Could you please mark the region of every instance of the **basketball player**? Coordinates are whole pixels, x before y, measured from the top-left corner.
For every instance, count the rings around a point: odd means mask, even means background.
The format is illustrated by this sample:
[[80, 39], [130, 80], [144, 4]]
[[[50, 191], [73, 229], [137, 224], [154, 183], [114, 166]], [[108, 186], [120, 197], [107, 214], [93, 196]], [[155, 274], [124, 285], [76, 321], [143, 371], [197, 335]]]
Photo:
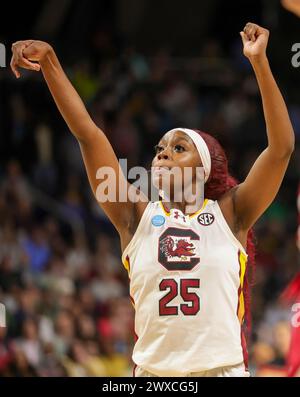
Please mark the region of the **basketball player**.
[[[251, 227], [273, 201], [280, 187], [294, 148], [294, 134], [285, 103], [271, 72], [266, 53], [269, 34], [267, 30], [253, 23], [248, 23], [241, 34], [245, 55], [251, 63], [261, 92], [268, 144], [253, 165], [244, 181], [238, 185], [229, 174], [225, 154], [221, 146], [211, 135], [195, 130], [177, 128], [166, 133], [157, 145], [153, 166], [160, 176], [160, 181], [168, 176], [174, 167], [204, 167], [205, 199], [201, 207], [194, 213], [187, 212], [185, 199], [180, 203], [174, 201], [172, 197], [156, 202], [115, 202], [100, 203], [103, 209], [120, 235], [123, 262], [129, 273], [131, 297], [136, 310], [135, 325], [136, 341], [133, 353], [136, 376], [248, 376], [245, 340], [242, 330], [244, 320], [249, 313], [247, 296], [248, 288], [246, 263], [252, 259]], [[118, 198], [119, 181], [126, 183], [113, 150], [103, 131], [94, 124], [77, 93], [66, 76], [51, 46], [41, 41], [26, 40], [13, 43], [11, 67], [16, 77], [20, 77], [19, 68], [41, 71], [60, 112], [79, 143], [90, 183], [95, 195], [97, 187], [96, 171], [101, 167], [108, 166], [115, 170], [117, 177], [116, 189]], [[196, 179], [195, 172], [189, 183], [195, 187]]]

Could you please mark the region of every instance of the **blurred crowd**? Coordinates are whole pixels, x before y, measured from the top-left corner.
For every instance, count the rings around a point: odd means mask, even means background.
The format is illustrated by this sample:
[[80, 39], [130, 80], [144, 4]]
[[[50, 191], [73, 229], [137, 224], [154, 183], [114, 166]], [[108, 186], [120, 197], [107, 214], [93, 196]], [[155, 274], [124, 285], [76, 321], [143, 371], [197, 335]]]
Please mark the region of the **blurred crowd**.
[[[4, 302], [7, 313], [7, 328], [0, 328], [0, 376], [130, 376], [132, 372], [131, 354], [134, 342], [134, 311], [129, 299], [128, 278], [120, 259], [121, 252], [118, 236], [91, 194], [77, 142], [67, 129], [54, 105], [41, 76], [35, 73], [24, 72], [23, 78], [16, 82], [8, 73], [0, 82], [0, 141], [1, 147], [0, 182], [0, 302]], [[95, 122], [105, 131], [119, 158], [128, 158], [128, 167], [139, 165], [150, 167], [154, 146], [165, 131], [178, 126], [201, 129], [217, 136], [227, 152], [232, 174], [240, 180], [245, 177], [251, 165], [266, 145], [266, 133], [258, 90], [252, 70], [242, 55], [240, 43], [235, 41], [226, 53], [213, 38], [204, 44], [197, 57], [183, 59], [173, 56], [171, 49], [162, 48], [147, 57], [130, 46], [117, 50], [110, 35], [99, 32], [94, 38], [92, 48], [76, 60], [60, 57], [67, 73], [86, 105]], [[297, 213], [296, 206], [296, 192], [299, 175], [300, 153], [297, 147], [277, 198], [255, 227], [257, 250], [257, 262], [252, 301], [253, 324], [249, 348], [251, 373], [258, 376], [283, 375], [289, 343], [291, 308], [280, 303], [280, 294], [299, 268], [299, 258], [296, 246]], [[300, 103], [286, 97], [298, 140], [300, 132]]]

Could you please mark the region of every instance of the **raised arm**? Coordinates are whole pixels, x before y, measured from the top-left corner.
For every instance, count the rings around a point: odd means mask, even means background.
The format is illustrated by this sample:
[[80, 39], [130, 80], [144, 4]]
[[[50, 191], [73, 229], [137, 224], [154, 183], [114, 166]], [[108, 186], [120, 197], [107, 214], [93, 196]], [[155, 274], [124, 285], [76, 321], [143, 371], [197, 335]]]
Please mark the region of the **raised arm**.
[[234, 200], [235, 216], [242, 230], [248, 230], [273, 201], [279, 189], [285, 174], [292, 153], [294, 149], [294, 133], [285, 103], [283, 98], [272, 74], [266, 54], [266, 49], [269, 35], [269, 31], [253, 23], [248, 23], [241, 35], [244, 47], [244, 54], [250, 61], [257, 79], [261, 95], [266, 126], [268, 142], [268, 146], [259, 156], [252, 167], [244, 182], [239, 185], [236, 190], [234, 196]]
[[111, 167], [116, 176], [116, 202], [99, 202], [103, 209], [121, 235], [130, 227], [137, 213], [136, 205], [131, 202], [127, 198], [126, 202], [119, 202], [119, 178], [122, 185], [129, 187], [128, 183], [123, 174], [119, 169], [119, 163], [110, 143], [102, 130], [94, 123], [86, 109], [81, 99], [65, 74], [53, 49], [50, 45], [44, 42], [31, 40], [15, 42], [12, 47], [13, 55], [11, 62], [11, 68], [18, 79], [20, 76], [19, 67], [37, 71], [41, 70], [55, 102], [60, 112], [74, 136], [76, 137], [79, 143], [91, 187], [97, 199], [99, 200], [97, 189], [100, 181], [96, 179], [97, 170], [102, 167]]

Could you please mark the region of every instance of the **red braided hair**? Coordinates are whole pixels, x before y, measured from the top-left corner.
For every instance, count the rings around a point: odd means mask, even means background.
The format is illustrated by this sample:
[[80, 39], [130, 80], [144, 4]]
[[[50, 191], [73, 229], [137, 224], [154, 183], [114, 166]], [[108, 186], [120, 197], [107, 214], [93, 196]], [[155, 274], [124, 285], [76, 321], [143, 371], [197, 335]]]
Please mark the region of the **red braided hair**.
[[[228, 161], [225, 153], [219, 142], [211, 135], [199, 130], [194, 130], [201, 135], [208, 147], [211, 158], [211, 173], [205, 185], [205, 198], [216, 200], [220, 199], [222, 195], [238, 184], [238, 182], [235, 178], [231, 176], [228, 170]], [[247, 251], [248, 256], [247, 269], [246, 271], [243, 289], [245, 304], [245, 321], [247, 333], [249, 336], [251, 328], [250, 294], [250, 289], [253, 284], [255, 269], [255, 249], [253, 228], [248, 231], [246, 252]]]

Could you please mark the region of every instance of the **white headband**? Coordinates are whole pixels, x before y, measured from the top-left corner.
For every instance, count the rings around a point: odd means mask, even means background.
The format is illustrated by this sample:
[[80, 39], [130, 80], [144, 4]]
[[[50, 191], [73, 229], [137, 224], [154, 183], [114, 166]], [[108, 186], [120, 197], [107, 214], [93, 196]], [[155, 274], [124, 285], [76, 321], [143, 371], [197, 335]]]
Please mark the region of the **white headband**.
[[207, 145], [203, 138], [202, 138], [200, 134], [193, 130], [184, 128], [176, 128], [169, 131], [168, 132], [178, 131], [182, 131], [183, 132], [191, 138], [197, 149], [201, 159], [205, 174], [205, 179], [204, 177], [205, 183], [208, 179], [211, 171], [211, 158], [209, 150]]

